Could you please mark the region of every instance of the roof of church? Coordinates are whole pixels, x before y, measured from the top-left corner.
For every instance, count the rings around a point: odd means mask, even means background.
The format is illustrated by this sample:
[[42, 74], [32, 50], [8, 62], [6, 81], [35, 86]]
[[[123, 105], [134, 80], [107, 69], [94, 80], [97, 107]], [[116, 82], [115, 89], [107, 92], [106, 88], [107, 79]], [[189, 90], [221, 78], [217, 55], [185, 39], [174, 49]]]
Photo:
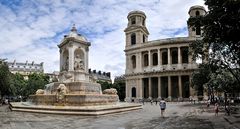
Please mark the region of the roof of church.
[[206, 11], [204, 7], [199, 5], [194, 5], [196, 6], [192, 6], [189, 10], [189, 12], [194, 9], [201, 9], [205, 11]]
[[144, 16], [145, 17], [146, 17], [145, 13], [143, 11], [135, 10], [133, 11], [132, 11], [128, 13], [128, 17], [133, 14], [140, 14]]

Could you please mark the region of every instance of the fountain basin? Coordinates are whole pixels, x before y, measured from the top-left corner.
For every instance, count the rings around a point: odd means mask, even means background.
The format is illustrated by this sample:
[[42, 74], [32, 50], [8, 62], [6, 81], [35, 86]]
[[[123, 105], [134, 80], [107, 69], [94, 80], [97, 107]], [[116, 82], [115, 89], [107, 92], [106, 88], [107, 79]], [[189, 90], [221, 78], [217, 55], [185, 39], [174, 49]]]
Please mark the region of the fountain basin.
[[41, 95], [30, 95], [29, 100], [31, 102], [36, 105], [52, 105], [77, 106], [88, 106], [99, 105], [103, 105], [116, 104], [118, 101], [118, 96], [116, 95], [95, 94], [66, 94], [62, 100], [58, 100], [57, 95], [49, 94], [51, 95], [43, 95], [39, 94]]
[[142, 105], [141, 104], [131, 103], [119, 103], [112, 105], [106, 105], [88, 106], [60, 106], [42, 105], [35, 105], [28, 102], [12, 102], [14, 103], [10, 103], [10, 109], [13, 111], [29, 112], [36, 113], [56, 114], [69, 115], [75, 115], [94, 116], [103, 115], [116, 113], [127, 112], [129, 111], [142, 109]]

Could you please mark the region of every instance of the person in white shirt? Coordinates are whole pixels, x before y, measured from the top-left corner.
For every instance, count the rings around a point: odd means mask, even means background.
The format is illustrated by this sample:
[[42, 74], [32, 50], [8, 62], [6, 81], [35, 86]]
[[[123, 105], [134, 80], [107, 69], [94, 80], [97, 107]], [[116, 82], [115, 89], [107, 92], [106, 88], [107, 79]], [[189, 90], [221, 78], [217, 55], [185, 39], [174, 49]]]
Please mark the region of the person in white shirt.
[[164, 99], [163, 97], [159, 104], [161, 111], [161, 116], [164, 117], [164, 113], [166, 108], [166, 101], [165, 103]]

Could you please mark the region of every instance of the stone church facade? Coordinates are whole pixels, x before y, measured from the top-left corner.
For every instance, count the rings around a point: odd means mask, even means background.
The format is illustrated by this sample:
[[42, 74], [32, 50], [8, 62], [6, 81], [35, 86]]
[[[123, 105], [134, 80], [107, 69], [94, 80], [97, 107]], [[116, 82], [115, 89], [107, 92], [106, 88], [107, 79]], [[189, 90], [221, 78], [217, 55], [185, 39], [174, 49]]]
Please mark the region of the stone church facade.
[[[189, 36], [187, 37], [183, 37], [163, 39], [148, 41], [149, 32], [146, 26], [146, 16], [144, 12], [140, 11], [132, 11], [127, 15], [128, 20], [128, 24], [126, 29], [124, 30], [126, 37], [125, 56], [126, 54], [126, 69], [125, 73], [126, 81], [126, 101], [131, 101], [135, 99], [146, 99], [148, 98], [153, 99], [166, 98], [169, 100], [180, 100], [195, 96], [196, 94], [194, 90], [190, 85], [191, 81], [191, 76], [192, 72], [198, 68], [196, 61], [192, 60], [192, 56], [189, 53], [189, 44], [194, 41], [198, 38], [201, 38], [201, 30], [200, 26], [193, 28], [188, 26]], [[200, 6], [192, 6], [188, 12], [190, 17], [200, 16], [206, 14], [204, 7]]]

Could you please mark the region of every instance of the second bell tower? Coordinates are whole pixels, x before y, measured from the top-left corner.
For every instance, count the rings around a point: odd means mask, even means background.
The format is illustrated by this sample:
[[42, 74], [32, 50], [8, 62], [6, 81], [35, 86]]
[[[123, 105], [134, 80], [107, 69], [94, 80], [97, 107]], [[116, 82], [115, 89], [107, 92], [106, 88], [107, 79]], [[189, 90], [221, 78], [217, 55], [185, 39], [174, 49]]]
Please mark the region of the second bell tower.
[[124, 30], [126, 37], [126, 48], [137, 44], [143, 43], [148, 41], [148, 37], [149, 33], [146, 27], [146, 16], [144, 12], [140, 11], [132, 11], [128, 14], [127, 19], [128, 17], [128, 25], [126, 29]]

